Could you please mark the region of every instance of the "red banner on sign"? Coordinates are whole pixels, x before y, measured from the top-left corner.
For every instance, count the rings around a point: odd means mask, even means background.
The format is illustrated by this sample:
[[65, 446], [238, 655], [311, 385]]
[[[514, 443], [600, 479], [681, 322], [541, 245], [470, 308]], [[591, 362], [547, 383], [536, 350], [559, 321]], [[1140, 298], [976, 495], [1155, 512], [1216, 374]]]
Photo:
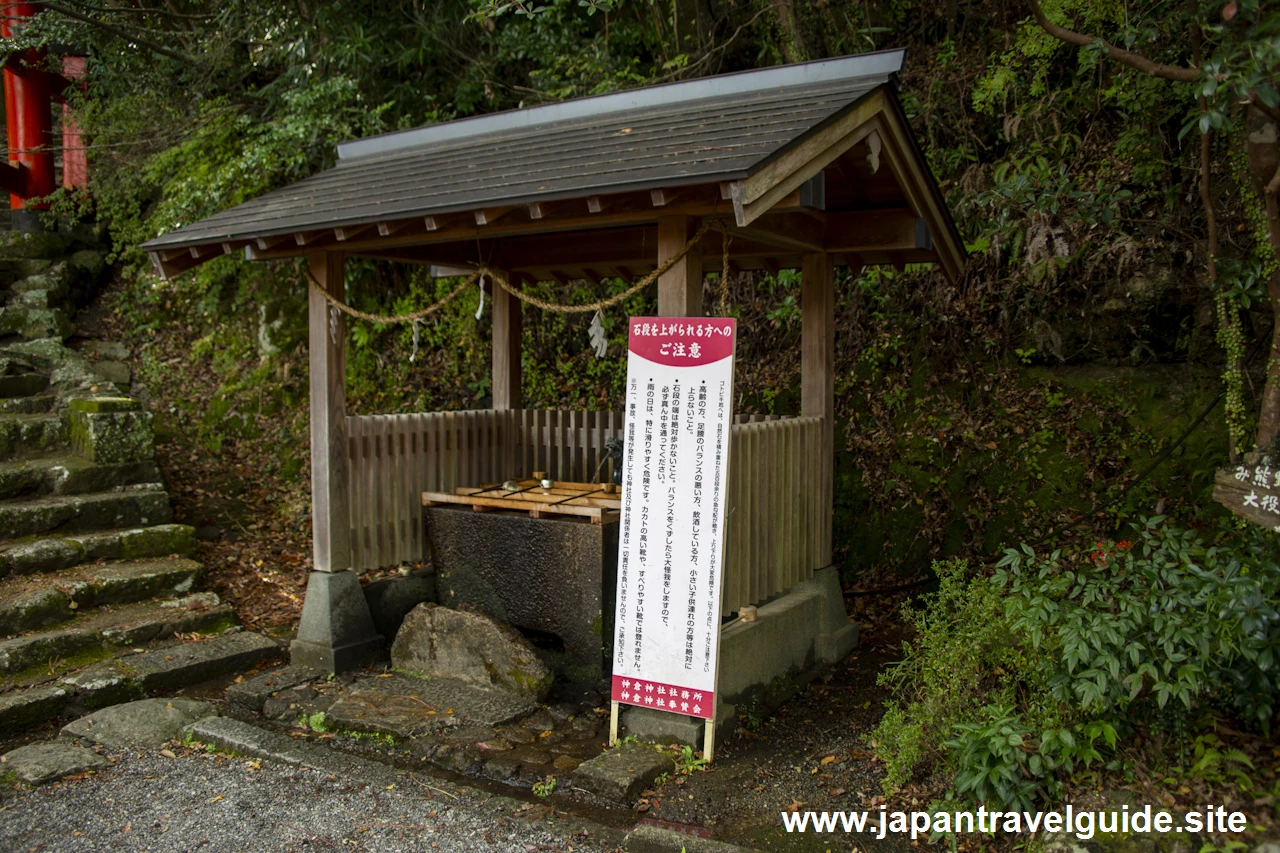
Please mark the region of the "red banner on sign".
[[713, 363], [732, 355], [734, 348], [734, 320], [709, 319], [656, 321], [652, 318], [632, 318], [629, 350], [647, 360], [660, 364], [679, 367], [692, 367]]

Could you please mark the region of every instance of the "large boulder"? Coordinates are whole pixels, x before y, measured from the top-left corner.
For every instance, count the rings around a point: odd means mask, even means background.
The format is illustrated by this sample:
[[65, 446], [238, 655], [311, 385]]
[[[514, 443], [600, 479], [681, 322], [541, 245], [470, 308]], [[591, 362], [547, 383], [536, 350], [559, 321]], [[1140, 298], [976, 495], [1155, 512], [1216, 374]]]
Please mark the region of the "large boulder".
[[538, 657], [532, 645], [512, 627], [469, 607], [452, 609], [425, 602], [414, 609], [405, 618], [396, 636], [391, 652], [392, 664], [396, 669], [421, 676], [450, 678], [477, 685], [506, 691], [541, 701], [550, 689], [553, 678], [552, 672]]

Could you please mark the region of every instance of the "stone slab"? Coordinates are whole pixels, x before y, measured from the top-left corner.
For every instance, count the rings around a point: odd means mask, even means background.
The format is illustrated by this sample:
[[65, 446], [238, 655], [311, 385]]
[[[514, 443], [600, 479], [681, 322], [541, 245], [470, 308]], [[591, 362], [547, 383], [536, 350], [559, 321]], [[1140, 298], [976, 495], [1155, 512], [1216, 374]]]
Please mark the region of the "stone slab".
[[110, 764], [108, 760], [89, 749], [56, 742], [31, 744], [6, 753], [0, 760], [0, 776], [10, 773], [29, 785], [40, 785], [55, 781], [69, 775], [99, 769]]
[[153, 650], [128, 658], [128, 665], [139, 685], [146, 693], [175, 688], [229, 674], [262, 662], [278, 658], [282, 652], [281, 645], [269, 638], [249, 631], [225, 635], [202, 643], [188, 643], [170, 648]]
[[69, 441], [66, 421], [59, 415], [11, 415], [7, 414], [0, 418], [0, 457], [9, 458], [19, 455], [26, 455], [66, 448]]
[[12, 636], [23, 632], [36, 630], [63, 622], [71, 618], [74, 614], [66, 594], [57, 589], [45, 588], [5, 598], [0, 598], [0, 636]]
[[0, 575], [9, 574], [22, 575], [57, 571], [75, 566], [86, 558], [86, 547], [79, 542], [72, 539], [44, 539], [15, 546], [0, 554]]
[[167, 493], [161, 490], [140, 489], [126, 492], [107, 492], [84, 495], [63, 495], [0, 503], [0, 537], [14, 538], [51, 532], [76, 532], [99, 529], [152, 525], [171, 521], [171, 510]]
[[93, 605], [132, 602], [163, 595], [182, 595], [192, 591], [204, 575], [204, 567], [198, 562], [183, 558], [177, 559], [128, 561], [111, 563], [87, 572], [86, 579], [93, 591]]
[[636, 744], [622, 744], [581, 764], [573, 771], [572, 780], [574, 786], [613, 802], [631, 804], [661, 773], [674, 771], [674, 761], [669, 752], [660, 750], [650, 745]]
[[81, 456], [94, 462], [110, 464], [141, 461], [154, 458], [154, 434], [151, 412], [141, 411], [89, 412], [72, 407], [69, 433], [72, 449]]
[[59, 681], [72, 693], [73, 705], [83, 710], [91, 710], [141, 697], [142, 691], [133, 678], [131, 671], [123, 661], [111, 660], [90, 666]]
[[174, 554], [189, 555], [195, 550], [195, 528], [186, 525], [176, 524], [161, 524], [149, 527], [86, 533], [67, 537], [64, 541], [76, 544], [82, 548], [85, 560], [112, 559], [140, 559], [162, 557]]
[[628, 834], [624, 842], [625, 853], [751, 853], [754, 849], [672, 830], [649, 824], [642, 824]]
[[44, 686], [21, 692], [13, 692], [0, 695], [0, 734], [7, 734], [20, 731], [44, 721], [56, 718], [68, 701], [68, 691], [62, 688]]
[[70, 400], [68, 404], [72, 411], [103, 414], [140, 411], [141, 407], [140, 402], [131, 398], [111, 397], [95, 397], [93, 398], [75, 398]]
[[15, 673], [38, 665], [49, 664], [59, 659], [66, 658], [98, 646], [98, 638], [95, 633], [77, 630], [67, 630], [21, 637], [0, 641], [0, 674]]
[[306, 667], [287, 666], [256, 675], [242, 682], [229, 685], [224, 694], [226, 701], [231, 708], [242, 713], [260, 713], [266, 700], [274, 693], [307, 683], [320, 677], [323, 673]]
[[[623, 705], [620, 715], [621, 731], [627, 735], [633, 735], [643, 742], [663, 744], [685, 744], [699, 750], [703, 748], [706, 726], [702, 719], [645, 708]], [[723, 743], [736, 729], [736, 706], [722, 701], [716, 708], [716, 743]]]
[[312, 743], [296, 740], [278, 732], [264, 730], [245, 722], [225, 717], [211, 717], [199, 721], [187, 727], [186, 732], [194, 739], [237, 754], [274, 761], [285, 764], [308, 767], [331, 773], [340, 774], [345, 778], [357, 777], [364, 781], [377, 784], [394, 782], [398, 775], [392, 768], [369, 760], [339, 752]]
[[493, 737], [492, 728], [524, 718], [538, 707], [529, 699], [445, 678], [425, 680], [408, 677], [394, 677], [386, 679], [371, 679], [341, 698], [328, 710], [327, 719], [340, 727], [359, 731], [380, 732], [405, 737], [447, 725], [446, 720], [451, 718], [454, 725], [459, 721], [486, 732], [483, 737]]
[[198, 720], [217, 714], [216, 708], [208, 702], [178, 698], [152, 698], [104, 708], [64, 726], [61, 731], [63, 736], [86, 740], [112, 747], [158, 747], [164, 743], [181, 737], [185, 727]]

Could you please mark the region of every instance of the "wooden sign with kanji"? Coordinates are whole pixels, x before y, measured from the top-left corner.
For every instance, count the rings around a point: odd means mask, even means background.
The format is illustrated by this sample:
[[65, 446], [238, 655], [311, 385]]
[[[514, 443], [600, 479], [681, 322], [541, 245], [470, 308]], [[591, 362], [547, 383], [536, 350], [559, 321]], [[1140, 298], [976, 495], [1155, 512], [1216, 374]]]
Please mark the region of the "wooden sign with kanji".
[[1244, 455], [1242, 464], [1218, 469], [1215, 476], [1214, 499], [1239, 516], [1280, 533], [1280, 458], [1256, 453]]

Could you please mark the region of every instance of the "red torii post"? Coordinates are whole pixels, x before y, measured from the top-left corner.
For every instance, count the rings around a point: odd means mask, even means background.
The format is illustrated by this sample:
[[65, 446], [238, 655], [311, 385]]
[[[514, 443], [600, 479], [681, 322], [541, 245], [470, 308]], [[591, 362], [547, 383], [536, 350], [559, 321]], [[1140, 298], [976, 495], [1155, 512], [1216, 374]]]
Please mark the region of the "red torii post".
[[[45, 49], [32, 49], [12, 58], [3, 69], [9, 164], [0, 164], [0, 189], [9, 191], [11, 210], [48, 210], [46, 201], [29, 202], [50, 196], [57, 188], [52, 112], [52, 100], [62, 101], [62, 91], [84, 73], [84, 57], [64, 57], [62, 65], [65, 76], [45, 71], [48, 58]], [[69, 188], [87, 186], [87, 162], [79, 131], [67, 106], [63, 101], [63, 185]], [[37, 3], [0, 3], [0, 36], [11, 38], [43, 8]], [[39, 229], [36, 216], [14, 216], [13, 226], [21, 230]]]

